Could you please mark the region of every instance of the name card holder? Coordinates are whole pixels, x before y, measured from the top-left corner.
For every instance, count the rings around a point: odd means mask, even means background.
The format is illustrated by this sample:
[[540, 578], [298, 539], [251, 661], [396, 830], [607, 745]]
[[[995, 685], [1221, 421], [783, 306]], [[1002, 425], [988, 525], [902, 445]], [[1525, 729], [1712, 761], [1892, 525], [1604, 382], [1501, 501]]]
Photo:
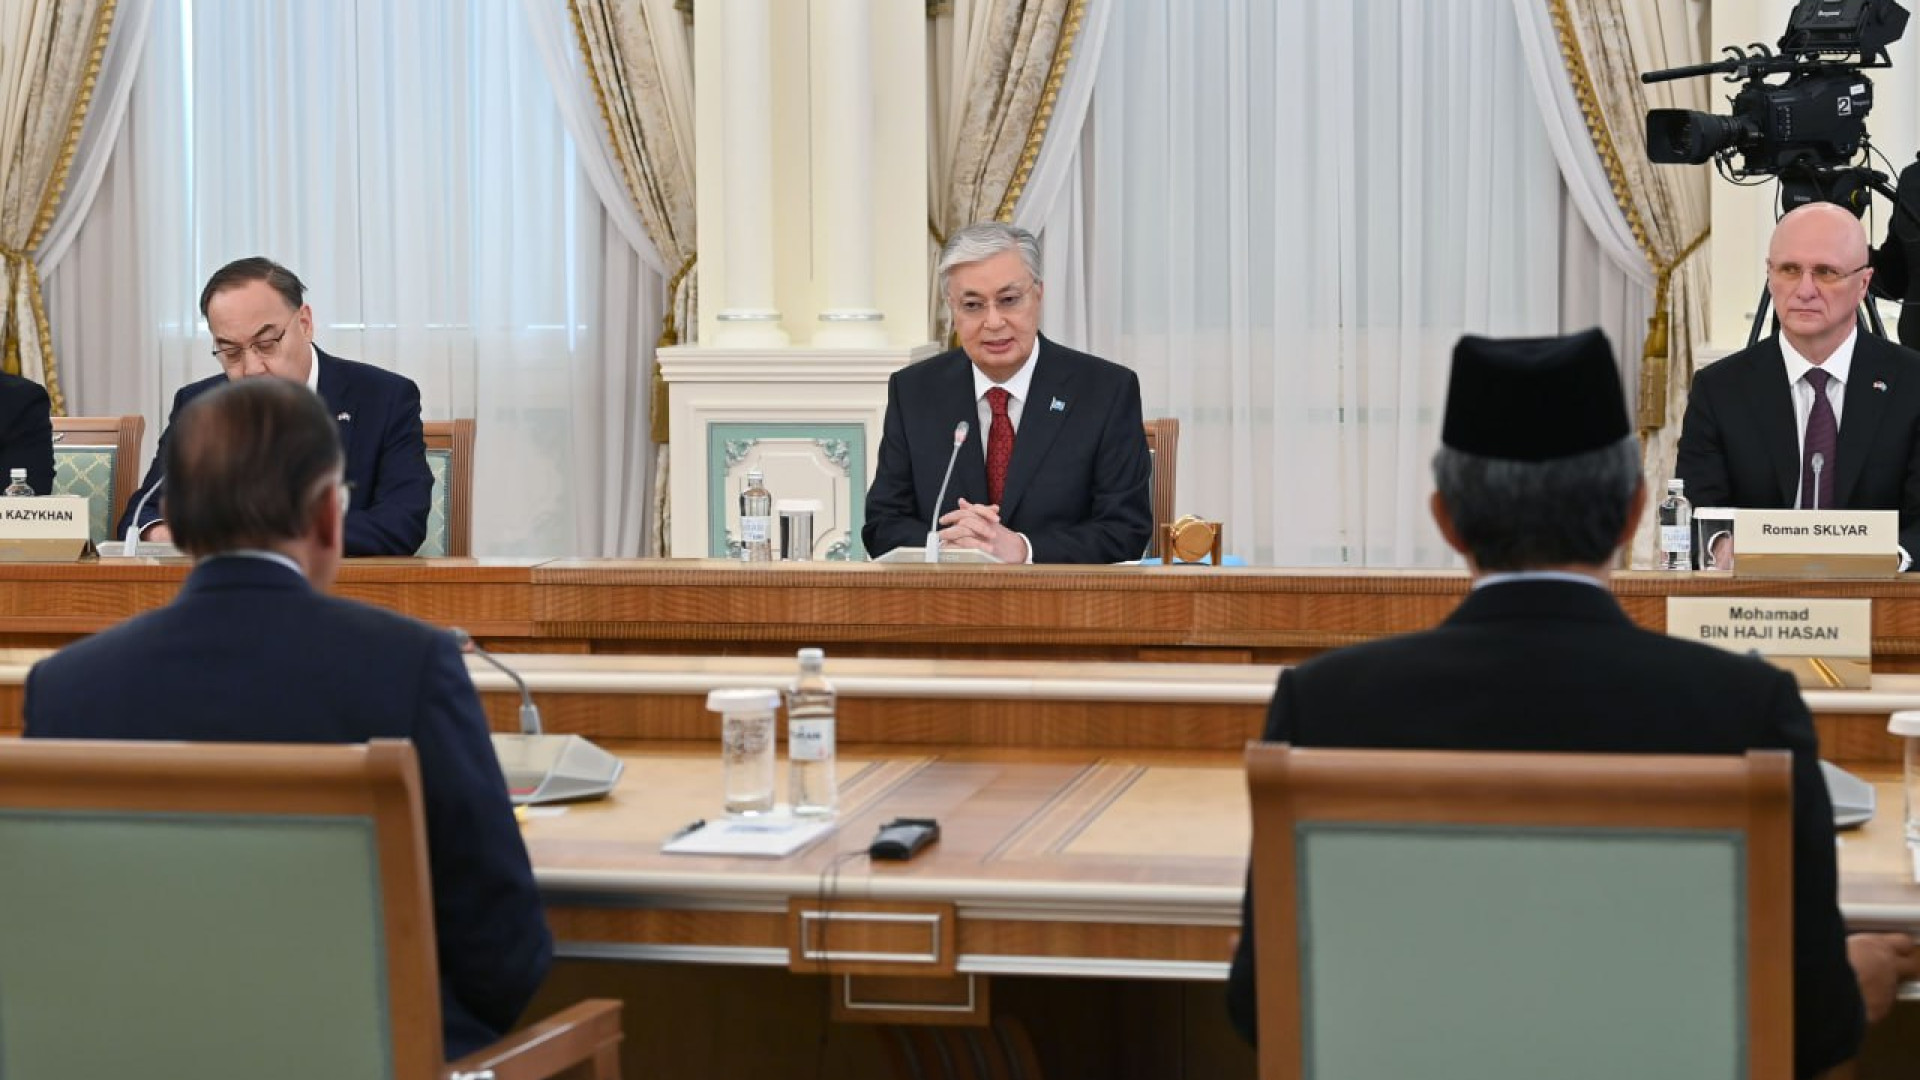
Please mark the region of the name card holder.
[[76, 496], [0, 497], [0, 562], [70, 562], [96, 555], [90, 537], [88, 499]]
[[1890, 510], [1741, 510], [1734, 517], [1734, 575], [1741, 577], [1817, 579], [1893, 577], [1899, 570], [1898, 513]]
[[1734, 652], [1756, 654], [1793, 675], [1799, 687], [1821, 689], [1866, 689], [1871, 685], [1872, 601], [1865, 599], [1805, 599], [1726, 597], [1669, 597], [1667, 603], [1667, 634], [1677, 638], [1702, 642]]

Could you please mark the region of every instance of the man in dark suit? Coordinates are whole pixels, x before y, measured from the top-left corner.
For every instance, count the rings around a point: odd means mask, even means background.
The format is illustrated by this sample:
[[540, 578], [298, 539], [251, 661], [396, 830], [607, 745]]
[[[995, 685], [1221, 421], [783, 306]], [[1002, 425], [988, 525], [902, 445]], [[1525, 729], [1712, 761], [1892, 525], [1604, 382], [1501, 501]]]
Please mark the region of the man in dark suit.
[[27, 737], [338, 743], [382, 737], [411, 739], [418, 755], [431, 873], [446, 1052], [452, 1059], [495, 1040], [523, 1010], [551, 962], [551, 940], [480, 704], [451, 634], [383, 610], [325, 595], [337, 572], [344, 542], [343, 457], [335, 418], [315, 394], [291, 381], [253, 378], [210, 390], [181, 408], [165, 455], [173, 536], [197, 562], [174, 602], [70, 646], [34, 666], [27, 679], [24, 710]]
[[1920, 354], [1857, 329], [1857, 315], [1873, 274], [1862, 224], [1837, 204], [1810, 203], [1780, 219], [1768, 248], [1768, 286], [1780, 333], [1710, 365], [1694, 378], [1678, 448], [1676, 471], [1694, 505], [1764, 509], [1819, 508], [1898, 510], [1903, 570], [1920, 547]]
[[[960, 228], [944, 248], [937, 268], [961, 347], [909, 366], [892, 375], [875, 479], [867, 495], [862, 539], [870, 556], [925, 543], [937, 516], [941, 546], [983, 550], [1012, 563], [1109, 563], [1140, 558], [1152, 533], [1151, 467], [1143, 430], [1138, 378], [1131, 370], [1043, 339], [1037, 332], [1043, 290], [1037, 242], [1028, 231], [995, 222]], [[950, 501], [936, 506], [960, 421], [969, 425], [948, 490]]]
[[[1446, 542], [1465, 557], [1475, 578], [1470, 596], [1438, 629], [1331, 652], [1281, 674], [1263, 738], [1305, 746], [1736, 755], [1752, 748], [1782, 748], [1792, 753], [1796, 1075], [1808, 1078], [1854, 1055], [1861, 1037], [1863, 1009], [1877, 1017], [1890, 1009], [1898, 978], [1917, 970], [1912, 941], [1903, 935], [1845, 935], [1838, 906], [1834, 832], [1811, 719], [1791, 676], [1756, 659], [1638, 629], [1607, 591], [1610, 564], [1646, 506], [1637, 442], [1631, 433], [1611, 349], [1597, 330], [1567, 338], [1499, 341], [1466, 337], [1456, 348], [1430, 509]], [[1249, 1040], [1255, 1036], [1253, 898], [1249, 895], [1228, 988], [1229, 1015]]]
[[0, 480], [4, 480], [14, 468], [25, 468], [28, 482], [39, 496], [51, 494], [54, 477], [54, 463], [49, 395], [41, 385], [29, 379], [9, 374], [0, 374]]
[[[262, 256], [227, 263], [208, 280], [199, 299], [225, 373], [194, 382], [178, 391], [156, 458], [116, 531], [123, 535], [138, 512], [142, 539], [169, 540], [172, 532], [164, 513], [168, 500], [161, 466], [174, 419], [197, 396], [228, 381], [266, 375], [304, 384], [319, 394], [338, 423], [346, 452], [346, 478], [353, 492], [346, 523], [346, 556], [409, 556], [424, 542], [432, 489], [432, 475], [426, 460], [418, 387], [404, 376], [326, 354], [313, 344], [313, 315], [304, 301], [304, 286], [290, 270]], [[145, 498], [158, 485], [162, 486], [156, 499]]]

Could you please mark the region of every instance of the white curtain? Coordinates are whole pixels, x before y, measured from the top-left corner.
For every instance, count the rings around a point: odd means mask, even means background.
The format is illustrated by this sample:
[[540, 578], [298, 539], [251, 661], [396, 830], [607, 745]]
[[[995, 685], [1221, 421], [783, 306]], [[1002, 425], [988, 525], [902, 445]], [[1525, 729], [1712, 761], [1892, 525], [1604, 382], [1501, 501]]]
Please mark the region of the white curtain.
[[289, 0], [159, 0], [139, 78], [133, 117], [102, 187], [100, 220], [88, 219], [68, 260], [64, 309], [90, 319], [125, 317], [89, 304], [79, 283], [144, 275], [133, 290], [151, 299], [151, 351], [76, 356], [106, 406], [134, 389], [154, 431], [179, 385], [217, 371], [197, 308], [198, 289], [212, 270], [235, 257], [265, 253], [294, 269], [308, 284], [322, 349], [405, 373], [421, 386], [425, 418], [476, 417], [475, 552], [482, 555], [633, 554], [649, 484], [644, 383], [633, 378], [637, 355], [659, 333], [660, 301], [639, 280], [646, 268], [603, 208], [567, 134], [520, 4], [352, 0], [322, 5]]
[[[1178, 416], [1183, 426], [1177, 511], [1225, 521], [1228, 550], [1258, 564], [1366, 566], [1433, 565], [1451, 560], [1425, 510], [1451, 351], [1460, 334], [1550, 334], [1562, 330], [1563, 196], [1556, 163], [1535, 107], [1509, 0], [1360, 0], [1341, 4], [1232, 0], [1195, 4], [1114, 0], [1077, 173], [1045, 209], [1050, 327], [1086, 328], [1077, 344], [1139, 371], [1146, 414]], [[1085, 320], [1054, 306], [1083, 296]], [[1055, 259], [1061, 237], [1078, 256]]]

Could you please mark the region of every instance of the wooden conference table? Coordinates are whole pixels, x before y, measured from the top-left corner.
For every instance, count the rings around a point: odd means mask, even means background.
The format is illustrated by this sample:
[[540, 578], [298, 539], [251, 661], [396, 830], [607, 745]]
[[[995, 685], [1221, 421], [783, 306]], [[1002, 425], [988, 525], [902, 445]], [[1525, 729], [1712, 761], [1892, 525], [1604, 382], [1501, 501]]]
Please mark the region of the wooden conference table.
[[[1459, 602], [1468, 581], [1459, 571], [1309, 570], [1263, 568], [890, 566], [836, 563], [746, 565], [712, 560], [585, 560], [349, 559], [336, 591], [444, 625], [461, 625], [490, 646], [511, 652], [791, 655], [792, 648], [819, 644], [840, 655], [952, 658], [1287, 663], [1336, 646], [1435, 625]], [[186, 572], [185, 562], [137, 559], [85, 563], [0, 565], [0, 647], [54, 647], [167, 601]], [[1761, 582], [1710, 574], [1622, 572], [1613, 589], [1636, 622], [1663, 630], [1665, 597], [1672, 595], [1872, 597], [1876, 671], [1920, 671], [1920, 580]]]
[[[899, 567], [658, 561], [354, 560], [336, 591], [471, 632], [524, 668], [553, 729], [586, 734], [629, 756], [629, 771], [613, 799], [530, 818], [525, 829], [564, 958], [548, 998], [610, 992], [629, 999], [630, 1075], [806, 1075], [795, 1055], [847, 1077], [889, 1075], [881, 1029], [838, 1020], [1024, 1018], [1050, 1076], [1252, 1076], [1251, 1055], [1226, 1031], [1219, 989], [1237, 920], [1248, 832], [1238, 747], [1259, 729], [1277, 667], [1327, 648], [1438, 623], [1465, 592], [1464, 574], [1111, 567]], [[844, 811], [838, 835], [791, 859], [768, 861], [663, 855], [658, 846], [676, 827], [715, 811], [720, 778], [703, 697], [708, 686], [782, 683], [798, 646], [825, 645], [842, 697]], [[1662, 630], [1666, 595], [1871, 596], [1877, 687], [1866, 694], [1809, 693], [1831, 755], [1884, 781], [1896, 750], [1884, 733], [1885, 711], [1919, 702], [1920, 641], [1920, 582], [1755, 583], [1701, 575], [1621, 574], [1614, 589], [1637, 622]], [[49, 649], [170, 599], [186, 570], [181, 562], [0, 565], [0, 647]], [[1881, 816], [1842, 842], [1842, 907], [1857, 926], [1920, 927], [1920, 898], [1898, 829], [1898, 795], [1883, 784]], [[940, 818], [943, 841], [911, 863], [876, 867], [860, 855], [879, 821], [900, 814]], [[32, 653], [0, 657], [0, 731], [17, 724], [19, 682]], [[495, 728], [509, 730], [516, 710], [505, 678], [474, 667]], [[829, 952], [829, 977], [797, 947], [801, 940]], [[736, 1026], [752, 1038], [711, 1038]]]

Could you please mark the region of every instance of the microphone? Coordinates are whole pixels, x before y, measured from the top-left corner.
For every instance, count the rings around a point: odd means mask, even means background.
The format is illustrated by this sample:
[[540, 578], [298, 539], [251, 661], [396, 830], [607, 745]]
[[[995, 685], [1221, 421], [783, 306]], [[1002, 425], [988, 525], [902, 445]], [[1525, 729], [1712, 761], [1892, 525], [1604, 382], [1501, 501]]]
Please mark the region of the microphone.
[[1816, 510], [1820, 508], [1818, 503], [1820, 479], [1825, 462], [1823, 452], [1814, 452], [1810, 458], [1813, 490], [1811, 494], [1812, 509]]
[[147, 490], [137, 504], [129, 520], [129, 525], [124, 537], [121, 554], [125, 557], [134, 557], [137, 553], [141, 529], [140, 516], [151, 499], [164, 485], [166, 475], [162, 474], [152, 487]]
[[462, 651], [473, 653], [510, 678], [521, 694], [518, 734], [493, 733], [490, 738], [513, 804], [536, 804], [597, 798], [610, 794], [624, 771], [624, 761], [578, 735], [544, 735], [540, 715], [524, 680], [513, 669], [477, 644], [466, 630], [456, 627], [449, 630]]
[[970, 430], [970, 422], [963, 420], [956, 424], [953, 436], [953, 445], [941, 487], [937, 496], [924, 551], [924, 562], [935, 563], [940, 561], [940, 542], [938, 521], [941, 515], [941, 510], [959, 452], [965, 441]]
[[462, 628], [456, 627], [450, 629], [462, 651], [477, 655], [510, 678], [517, 687], [521, 695], [519, 715], [520, 730], [522, 735], [537, 736], [543, 734], [542, 721], [538, 710], [523, 679], [516, 672], [475, 642], [469, 633]]

